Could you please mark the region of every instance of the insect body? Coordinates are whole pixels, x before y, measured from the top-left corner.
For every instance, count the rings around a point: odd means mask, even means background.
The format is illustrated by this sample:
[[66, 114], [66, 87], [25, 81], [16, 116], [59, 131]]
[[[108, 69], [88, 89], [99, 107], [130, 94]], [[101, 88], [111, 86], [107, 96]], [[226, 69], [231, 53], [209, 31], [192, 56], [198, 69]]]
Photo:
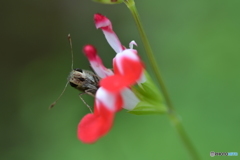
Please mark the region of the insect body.
[[100, 79], [96, 74], [90, 71], [86, 70], [78, 69], [79, 68], [72, 70], [69, 75], [68, 80], [71, 86], [83, 92], [89, 95], [94, 96], [95, 96], [96, 92], [97, 91], [99, 87], [98, 83]]

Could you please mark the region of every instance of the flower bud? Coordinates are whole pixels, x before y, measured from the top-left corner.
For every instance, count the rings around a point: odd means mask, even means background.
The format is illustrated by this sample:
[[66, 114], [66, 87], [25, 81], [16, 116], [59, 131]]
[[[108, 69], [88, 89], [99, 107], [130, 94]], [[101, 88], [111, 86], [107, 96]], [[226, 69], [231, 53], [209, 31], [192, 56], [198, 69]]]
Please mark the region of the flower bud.
[[125, 1], [123, 0], [92, 0], [95, 2], [106, 4], [117, 4], [122, 3]]

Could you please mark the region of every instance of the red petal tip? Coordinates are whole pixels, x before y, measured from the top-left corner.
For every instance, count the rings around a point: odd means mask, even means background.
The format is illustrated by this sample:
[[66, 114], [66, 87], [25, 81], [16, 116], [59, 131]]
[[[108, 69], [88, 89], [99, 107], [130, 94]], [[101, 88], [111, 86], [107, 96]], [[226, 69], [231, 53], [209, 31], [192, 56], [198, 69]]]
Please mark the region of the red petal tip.
[[110, 20], [106, 17], [100, 14], [95, 14], [94, 16], [94, 20], [96, 28], [98, 29], [99, 28], [104, 29], [106, 27], [110, 27], [111, 29], [111, 24]]
[[97, 22], [102, 20], [106, 17], [99, 13], [95, 14], [94, 15], [94, 21]]
[[95, 59], [96, 55], [97, 55], [97, 51], [95, 47], [91, 45], [85, 45], [83, 48], [83, 52], [88, 58], [88, 59], [92, 60], [90, 59]]

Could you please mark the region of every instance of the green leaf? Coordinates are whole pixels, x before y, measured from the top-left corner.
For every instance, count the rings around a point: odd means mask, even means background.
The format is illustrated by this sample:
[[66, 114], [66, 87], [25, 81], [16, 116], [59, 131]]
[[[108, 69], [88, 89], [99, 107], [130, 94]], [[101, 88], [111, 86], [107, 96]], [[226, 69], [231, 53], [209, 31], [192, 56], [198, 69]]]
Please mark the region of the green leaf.
[[164, 103], [162, 95], [160, 91], [155, 85], [145, 70], [145, 73], [146, 81], [143, 83], [136, 85], [131, 88], [132, 90], [139, 99], [140, 101], [133, 110], [129, 111], [129, 113], [139, 115], [159, 114], [163, 114], [167, 112], [167, 108]]
[[159, 90], [152, 81], [150, 77], [145, 70], [145, 73], [146, 81], [143, 83], [136, 85], [133, 87], [132, 88], [133, 91], [140, 100], [150, 102], [148, 103], [153, 103], [162, 104], [163, 102], [163, 98], [160, 91]]
[[129, 113], [138, 115], [142, 115], [157, 114], [163, 114], [167, 112], [167, 109], [165, 105], [161, 104], [152, 105], [146, 102], [140, 101], [142, 102], [139, 102], [135, 108], [133, 110], [129, 111]]
[[147, 83], [143, 83], [142, 86], [145, 92], [145, 96], [149, 97], [149, 100], [153, 101], [157, 102], [156, 101], [160, 103], [163, 103], [163, 99], [161, 94], [157, 88], [157, 87], [152, 85], [148, 83], [146, 84]]
[[122, 3], [125, 1], [123, 0], [92, 0], [95, 2], [106, 4], [117, 4]]
[[159, 114], [163, 114], [167, 112], [165, 111], [158, 110], [154, 108], [150, 108], [146, 106], [145, 108], [144, 106], [142, 107], [136, 108], [133, 110], [127, 112], [132, 114], [139, 115], [146, 115]]

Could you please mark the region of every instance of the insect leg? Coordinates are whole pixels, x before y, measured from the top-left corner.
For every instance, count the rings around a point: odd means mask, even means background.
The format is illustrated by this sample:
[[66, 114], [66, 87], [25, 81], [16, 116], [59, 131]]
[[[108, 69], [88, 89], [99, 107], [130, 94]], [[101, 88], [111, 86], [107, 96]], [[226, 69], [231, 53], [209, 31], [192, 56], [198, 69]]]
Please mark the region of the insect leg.
[[81, 93], [80, 92], [79, 97], [83, 102], [89, 109], [92, 114], [93, 112], [91, 108], [85, 101], [81, 96], [85, 94], [89, 94], [87, 93], [83, 92], [85, 93]]
[[91, 96], [95, 97], [95, 96], [97, 89], [95, 88], [93, 89], [89, 89], [85, 90], [85, 93]]

